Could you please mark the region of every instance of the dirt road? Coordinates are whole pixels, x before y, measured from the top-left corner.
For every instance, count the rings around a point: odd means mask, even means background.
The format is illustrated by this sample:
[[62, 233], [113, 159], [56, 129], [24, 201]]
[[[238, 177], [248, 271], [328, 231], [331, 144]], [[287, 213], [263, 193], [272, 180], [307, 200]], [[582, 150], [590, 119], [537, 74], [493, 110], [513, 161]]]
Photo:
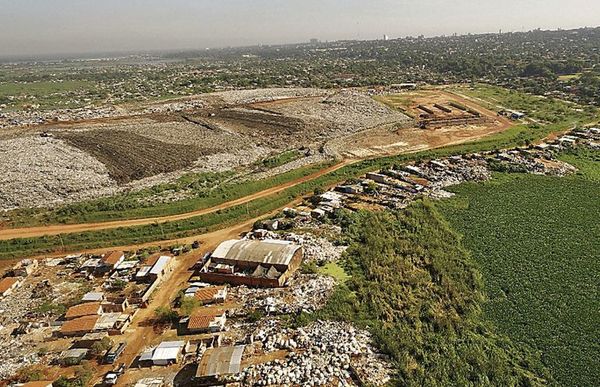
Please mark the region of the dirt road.
[[335, 171], [355, 161], [348, 159], [332, 166], [296, 180], [273, 187], [241, 198], [226, 202], [216, 206], [187, 213], [167, 216], [137, 219], [92, 223], [57, 225], [44, 226], [24, 228], [4, 229], [0, 230], [0, 240], [8, 240], [18, 238], [28, 238], [79, 232], [94, 231], [123, 227], [139, 226], [160, 223], [177, 221], [211, 213], [232, 207], [275, 194], [297, 185], [317, 178], [328, 173]]
[[[154, 293], [147, 308], [140, 309], [136, 315], [131, 325], [123, 335], [115, 338], [118, 342], [127, 341], [127, 346], [123, 354], [119, 359], [117, 363], [125, 363], [128, 369], [146, 346], [157, 344], [160, 340], [162, 333], [154, 328], [153, 323], [156, 309], [161, 306], [168, 306], [174, 299], [180, 289], [184, 288], [191, 274], [190, 268], [207, 252], [215, 249], [219, 243], [225, 240], [235, 238], [252, 227], [255, 219], [234, 226], [203, 235], [193, 239], [201, 239], [203, 243], [201, 248], [190, 253], [177, 257], [173, 272], [167, 277]], [[111, 370], [113, 366], [100, 366], [95, 369], [95, 378], [98, 383], [103, 375]]]

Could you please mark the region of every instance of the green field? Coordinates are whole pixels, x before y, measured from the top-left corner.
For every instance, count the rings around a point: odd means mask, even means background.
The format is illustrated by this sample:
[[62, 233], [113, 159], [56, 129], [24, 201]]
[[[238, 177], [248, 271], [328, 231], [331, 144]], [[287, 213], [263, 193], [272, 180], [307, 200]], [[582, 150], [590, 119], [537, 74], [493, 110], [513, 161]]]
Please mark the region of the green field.
[[0, 83], [0, 103], [10, 103], [10, 97], [14, 97], [19, 100], [14, 107], [21, 107], [25, 105], [39, 104], [41, 108], [66, 108], [77, 107], [84, 102], [76, 103], [64, 104], [65, 97], [73, 97], [81, 95], [92, 95], [94, 87], [93, 82], [83, 81], [39, 81], [26, 83], [20, 82], [12, 82]]
[[511, 341], [506, 335], [499, 334], [483, 318], [481, 306], [484, 298], [482, 281], [478, 266], [461, 243], [460, 239], [430, 202], [416, 202], [405, 210], [396, 212], [390, 211], [349, 213], [343, 216], [343, 235], [350, 245], [341, 263], [351, 278], [337, 288], [326, 307], [311, 315], [304, 314], [296, 317], [296, 324], [301, 325], [317, 319], [328, 319], [352, 322], [371, 331], [377, 347], [391, 357], [396, 373], [394, 386], [538, 386], [552, 381], [547, 369], [543, 366], [538, 354], [525, 344]]
[[471, 250], [482, 271], [488, 300], [484, 306], [485, 316], [502, 332], [518, 342], [526, 343], [542, 352], [542, 359], [560, 385], [568, 386], [594, 386], [600, 379], [600, 344], [598, 337], [600, 317], [600, 152], [580, 151], [562, 158], [576, 165], [583, 171], [576, 175], [562, 178], [527, 175], [499, 175], [491, 182], [481, 184], [469, 183], [451, 189], [457, 194], [455, 198], [442, 202], [439, 206], [449, 221], [464, 237], [464, 245]]

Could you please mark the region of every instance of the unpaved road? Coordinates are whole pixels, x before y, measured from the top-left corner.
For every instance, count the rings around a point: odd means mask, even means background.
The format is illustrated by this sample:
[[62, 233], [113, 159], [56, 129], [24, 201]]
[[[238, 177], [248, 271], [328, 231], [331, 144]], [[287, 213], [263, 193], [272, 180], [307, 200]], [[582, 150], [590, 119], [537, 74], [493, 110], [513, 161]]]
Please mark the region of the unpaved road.
[[79, 232], [93, 231], [123, 227], [140, 226], [158, 223], [173, 222], [211, 213], [232, 207], [275, 194], [297, 185], [317, 178], [323, 175], [337, 170], [356, 161], [348, 159], [337, 164], [302, 178], [267, 189], [241, 198], [226, 202], [216, 206], [182, 214], [159, 217], [91, 223], [42, 226], [25, 228], [4, 229], [0, 230], [0, 240], [8, 240], [18, 238], [28, 238]]
[[[462, 103], [479, 110], [489, 117], [501, 121], [500, 125], [482, 133], [466, 133], [460, 136], [449, 138], [446, 133], [434, 131], [430, 133], [440, 138], [433, 138], [428, 141], [415, 147], [405, 147], [401, 150], [382, 147], [373, 154], [360, 156], [356, 155], [350, 156], [339, 163], [305, 177], [264, 190], [259, 192], [212, 207], [181, 214], [158, 217], [79, 224], [66, 224], [20, 228], [10, 228], [0, 229], [0, 240], [8, 240], [20, 238], [31, 238], [54, 235], [102, 230], [126, 227], [149, 225], [182, 220], [211, 213], [232, 207], [275, 194], [297, 185], [314, 179], [366, 158], [402, 153], [408, 153], [471, 141], [508, 129], [514, 123], [504, 118], [499, 118], [491, 111], [475, 104], [462, 96], [445, 91], [441, 93], [458, 100]], [[425, 133], [429, 135], [430, 131]]]

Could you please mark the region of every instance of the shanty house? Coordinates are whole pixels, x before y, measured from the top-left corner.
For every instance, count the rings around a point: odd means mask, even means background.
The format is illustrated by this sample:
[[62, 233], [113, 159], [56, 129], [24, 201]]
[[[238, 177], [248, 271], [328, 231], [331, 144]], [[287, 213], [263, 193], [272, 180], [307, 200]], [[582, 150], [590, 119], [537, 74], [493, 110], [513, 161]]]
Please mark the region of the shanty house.
[[224, 312], [217, 313], [211, 312], [200, 311], [193, 314], [189, 317], [187, 324], [187, 328], [188, 332], [192, 334], [205, 333], [214, 333], [222, 331], [225, 329], [226, 320], [226, 316]]
[[99, 319], [99, 315], [90, 315], [69, 320], [65, 322], [62, 326], [60, 331], [63, 336], [82, 336], [86, 334], [94, 331], [96, 324]]
[[109, 269], [113, 269], [123, 262], [125, 258], [125, 254], [121, 251], [110, 251], [112, 252], [107, 252], [101, 259], [102, 262], [104, 266], [108, 267]]
[[185, 341], [169, 341], [160, 343], [156, 348], [143, 352], [138, 360], [142, 364], [149, 364], [161, 366], [165, 366], [178, 363], [181, 359], [186, 345]]
[[65, 315], [65, 319], [72, 319], [81, 317], [86, 316], [97, 315], [95, 316], [103, 314], [102, 304], [99, 302], [87, 302], [70, 307], [67, 311]]
[[204, 353], [199, 363], [195, 377], [195, 381], [198, 383], [202, 383], [217, 382], [219, 378], [224, 376], [238, 374], [241, 369], [241, 365], [242, 357], [245, 347], [243, 346], [220, 347], [207, 349]]
[[221, 303], [225, 302], [227, 295], [227, 288], [224, 286], [218, 286], [198, 287], [192, 286], [186, 290], [185, 295], [187, 297], [194, 297], [201, 305], [205, 305], [215, 303]]
[[303, 257], [303, 248], [299, 245], [288, 241], [274, 240], [229, 240], [220, 244], [200, 270], [199, 276], [202, 281], [211, 283], [255, 286], [260, 287], [275, 287], [284, 286], [287, 280], [300, 265]]

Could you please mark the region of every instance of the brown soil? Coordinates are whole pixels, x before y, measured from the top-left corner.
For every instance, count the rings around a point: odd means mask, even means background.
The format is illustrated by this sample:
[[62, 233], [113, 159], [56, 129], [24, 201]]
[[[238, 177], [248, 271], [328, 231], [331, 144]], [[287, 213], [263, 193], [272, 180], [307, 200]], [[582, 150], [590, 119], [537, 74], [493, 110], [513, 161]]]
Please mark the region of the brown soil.
[[90, 154], [106, 165], [111, 177], [119, 183], [125, 183], [162, 173], [171, 172], [182, 169], [190, 165], [199, 157], [207, 152], [193, 146], [186, 146], [167, 143], [132, 133], [116, 130], [91, 130], [93, 131], [69, 132], [62, 132], [59, 137], [74, 146]]

